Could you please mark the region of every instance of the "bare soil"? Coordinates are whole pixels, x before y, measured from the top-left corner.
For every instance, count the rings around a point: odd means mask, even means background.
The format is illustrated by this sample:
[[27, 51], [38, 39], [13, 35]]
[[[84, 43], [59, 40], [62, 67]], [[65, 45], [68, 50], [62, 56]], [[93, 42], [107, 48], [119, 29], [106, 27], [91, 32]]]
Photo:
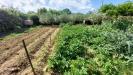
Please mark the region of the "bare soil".
[[44, 75], [43, 68], [46, 66], [48, 58], [52, 51], [52, 49], [54, 46], [54, 40], [56, 35], [59, 30], [59, 28], [57, 27], [44, 27], [46, 28], [41, 28], [36, 30], [31, 33], [27, 33], [23, 35], [19, 36], [14, 39], [10, 39], [9, 41], [3, 43], [7, 45], [5, 46], [0, 46], [0, 51], [3, 51], [1, 52], [0, 53], [0, 75], [33, 75], [27, 58], [22, 44], [22, 40], [24, 39], [26, 43], [27, 48], [34, 66], [35, 66], [35, 68], [37, 75]]

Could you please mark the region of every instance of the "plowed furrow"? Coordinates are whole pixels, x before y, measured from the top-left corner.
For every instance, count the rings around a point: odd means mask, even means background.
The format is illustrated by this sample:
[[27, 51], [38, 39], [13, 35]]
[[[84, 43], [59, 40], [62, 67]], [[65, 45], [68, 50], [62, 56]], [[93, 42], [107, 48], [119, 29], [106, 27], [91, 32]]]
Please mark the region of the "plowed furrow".
[[[45, 43], [35, 55], [33, 56], [36, 58], [31, 61], [34, 62], [34, 64], [33, 62], [37, 75], [45, 75], [44, 72], [43, 68], [44, 69], [46, 67], [48, 58], [49, 58], [49, 56], [51, 53], [54, 47], [54, 40], [56, 35], [59, 30], [60, 29], [56, 28], [56, 31], [49, 36], [50, 37], [46, 39]], [[27, 68], [23, 71], [17, 74], [18, 75], [33, 75], [31, 69], [30, 65], [28, 68]]]
[[[18, 44], [20, 45], [14, 46], [14, 48], [10, 48], [9, 50], [4, 52], [0, 54], [1, 58], [0, 56], [0, 64], [1, 64], [5, 61], [11, 58], [8, 57], [11, 57], [16, 54], [18, 54], [18, 51], [22, 49], [23, 47], [22, 43]], [[48, 31], [48, 29], [44, 29], [46, 30], [39, 32], [35, 34], [33, 34], [35, 35], [30, 37], [24, 40], [28, 41], [27, 42], [27, 46], [28, 45], [34, 41], [32, 40], [34, 40], [41, 35]], [[21, 39], [21, 41], [22, 41], [22, 40]]]
[[[9, 60], [5, 62], [5, 63], [1, 65], [0, 72], [1, 75], [3, 74], [4, 75], [10, 74], [9, 75], [16, 73], [27, 66], [28, 65], [25, 57], [25, 53], [23, 49], [19, 51], [18, 55], [16, 55]], [[29, 50], [30, 48], [29, 53], [34, 54], [40, 49], [38, 48], [42, 46], [39, 46], [43, 43], [42, 42], [46, 41], [43, 39], [46, 39], [48, 35], [52, 33], [53, 31], [53, 29], [51, 30], [46, 34], [44, 34], [33, 42], [33, 43], [28, 46], [28, 48]]]
[[33, 32], [26, 33], [13, 39], [6, 40], [6, 42], [4, 41], [0, 42], [1, 46], [0, 44], [0, 51], [4, 51], [2, 50], [8, 49], [15, 46], [16, 45], [21, 42], [22, 39], [25, 39], [34, 35], [34, 33], [35, 35], [37, 31], [38, 33], [39, 29], [36, 30], [32, 31]]

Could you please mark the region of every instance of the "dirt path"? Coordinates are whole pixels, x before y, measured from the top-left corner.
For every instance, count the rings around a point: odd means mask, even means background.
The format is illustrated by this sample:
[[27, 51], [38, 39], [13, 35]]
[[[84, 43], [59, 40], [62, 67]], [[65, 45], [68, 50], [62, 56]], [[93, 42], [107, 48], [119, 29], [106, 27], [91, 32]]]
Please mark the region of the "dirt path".
[[[1, 64], [0, 65], [0, 75], [18, 75], [16, 74], [20, 75], [20, 72], [22, 72], [29, 67], [27, 59], [25, 55], [24, 49], [23, 48], [21, 49], [15, 53], [6, 60]], [[42, 35], [38, 35], [41, 37], [39, 37], [34, 40], [31, 41], [34, 41], [29, 43], [27, 47], [28, 47], [29, 50], [30, 48], [29, 52], [31, 56], [31, 59], [37, 58], [35, 57], [40, 50], [40, 49], [51, 35], [54, 33], [57, 28], [50, 28], [47, 32], [43, 34], [39, 33], [40, 34]]]

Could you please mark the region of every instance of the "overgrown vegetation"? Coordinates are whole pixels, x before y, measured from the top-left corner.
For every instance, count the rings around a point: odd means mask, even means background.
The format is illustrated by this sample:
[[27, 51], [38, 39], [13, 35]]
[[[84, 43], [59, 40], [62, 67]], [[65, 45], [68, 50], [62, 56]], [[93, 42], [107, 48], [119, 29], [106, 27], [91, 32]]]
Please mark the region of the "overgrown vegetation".
[[21, 20], [16, 16], [11, 13], [8, 12], [4, 10], [0, 10], [0, 32], [5, 32], [16, 29], [16, 27], [17, 29], [20, 24], [21, 26]]
[[[54, 72], [65, 75], [88, 75], [122, 75], [127, 74], [132, 75], [133, 73], [133, 63], [132, 56], [133, 52], [132, 51], [133, 47], [132, 42], [133, 44], [132, 38], [133, 38], [132, 34], [128, 31], [125, 32], [125, 26], [121, 29], [121, 25], [119, 28], [120, 23], [111, 24], [113, 23], [106, 23], [106, 22], [101, 25], [102, 26], [97, 26], [85, 27], [81, 25], [79, 26], [64, 25], [64, 26], [61, 30], [59, 35], [56, 49], [56, 53], [49, 61], [50, 68], [52, 68]], [[133, 28], [131, 24], [127, 24], [127, 22], [121, 22], [132, 28]], [[116, 29], [115, 26], [118, 25], [118, 26]], [[126, 27], [127, 31], [128, 29], [128, 27]], [[130, 45], [130, 49], [129, 47]]]
[[103, 13], [104, 13], [109, 16], [119, 16], [117, 15], [126, 16], [133, 16], [133, 2], [131, 1], [127, 1], [129, 2], [126, 2], [122, 4], [117, 5], [109, 4], [104, 5], [98, 10]]

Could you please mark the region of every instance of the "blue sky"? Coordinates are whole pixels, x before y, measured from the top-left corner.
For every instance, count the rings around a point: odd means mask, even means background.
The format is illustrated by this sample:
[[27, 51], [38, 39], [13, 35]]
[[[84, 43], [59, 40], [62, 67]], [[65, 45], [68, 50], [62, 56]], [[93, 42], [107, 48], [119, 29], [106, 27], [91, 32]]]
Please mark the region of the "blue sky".
[[94, 11], [96, 10], [101, 6], [102, 2], [103, 1], [104, 4], [110, 3], [117, 4], [127, 1], [127, 0], [4, 0], [0, 0], [0, 7], [13, 7], [18, 9], [24, 12], [33, 11], [37, 11], [37, 9], [45, 7], [45, 8], [49, 9], [53, 9], [60, 10], [65, 8], [69, 8], [71, 11], [75, 13], [75, 12], [86, 13], [89, 11]]

